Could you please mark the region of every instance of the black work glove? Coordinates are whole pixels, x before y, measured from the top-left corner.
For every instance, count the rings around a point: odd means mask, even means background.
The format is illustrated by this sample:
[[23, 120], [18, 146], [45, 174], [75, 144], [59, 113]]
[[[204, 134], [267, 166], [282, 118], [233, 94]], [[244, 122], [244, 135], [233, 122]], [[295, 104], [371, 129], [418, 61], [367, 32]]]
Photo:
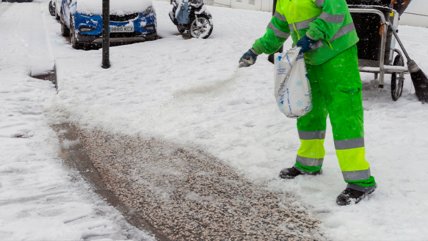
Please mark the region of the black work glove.
[[311, 50], [313, 45], [316, 41], [312, 39], [305, 35], [305, 36], [300, 39], [297, 43], [296, 46], [301, 47], [300, 53], [304, 53], [310, 50]]
[[239, 63], [239, 67], [248, 67], [252, 65], [256, 62], [258, 56], [253, 49], [250, 49], [240, 58]]

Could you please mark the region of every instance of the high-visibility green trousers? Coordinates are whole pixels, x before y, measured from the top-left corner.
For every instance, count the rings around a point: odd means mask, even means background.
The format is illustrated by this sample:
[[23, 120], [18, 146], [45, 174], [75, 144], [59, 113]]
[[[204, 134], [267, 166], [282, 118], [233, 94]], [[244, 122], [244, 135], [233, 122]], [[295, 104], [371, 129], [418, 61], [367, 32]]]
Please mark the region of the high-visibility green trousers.
[[308, 76], [311, 86], [313, 110], [306, 115], [297, 119], [297, 126], [301, 143], [297, 155], [295, 167], [303, 172], [310, 173], [317, 172], [321, 170], [322, 165], [325, 154], [324, 143], [327, 116], [329, 115], [331, 123], [337, 157], [343, 174], [344, 180], [348, 183], [348, 187], [358, 190], [365, 191], [375, 188], [376, 184], [374, 177], [370, 174], [370, 166], [365, 157], [364, 136], [363, 106], [362, 101], [362, 84], [358, 67], [357, 47], [353, 46], [325, 63], [320, 65], [307, 65]]

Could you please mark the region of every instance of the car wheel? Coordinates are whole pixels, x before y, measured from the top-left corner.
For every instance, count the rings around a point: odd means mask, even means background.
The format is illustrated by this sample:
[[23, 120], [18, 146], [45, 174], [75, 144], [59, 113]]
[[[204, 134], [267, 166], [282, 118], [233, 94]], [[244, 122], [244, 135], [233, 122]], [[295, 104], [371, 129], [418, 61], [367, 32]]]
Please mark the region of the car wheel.
[[70, 40], [71, 44], [74, 49], [81, 49], [83, 46], [83, 44], [79, 42], [77, 38], [77, 34], [75, 30], [74, 24], [74, 20], [72, 17], [70, 20]]
[[207, 16], [201, 15], [193, 20], [190, 27], [190, 34], [195, 38], [201, 38], [205, 39], [209, 37], [211, 34], [213, 30], [213, 25], [210, 20]]
[[60, 21], [61, 29], [61, 35], [65, 37], [71, 36], [70, 35], [70, 31], [66, 25], [65, 25], [63, 21]]

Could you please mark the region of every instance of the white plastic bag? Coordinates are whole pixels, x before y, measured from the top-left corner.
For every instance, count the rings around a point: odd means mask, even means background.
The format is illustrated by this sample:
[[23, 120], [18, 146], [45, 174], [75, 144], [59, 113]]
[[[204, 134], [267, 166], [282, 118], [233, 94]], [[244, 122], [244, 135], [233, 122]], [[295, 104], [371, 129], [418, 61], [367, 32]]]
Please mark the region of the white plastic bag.
[[275, 93], [274, 93], [278, 107], [282, 113], [291, 118], [297, 118], [303, 116], [312, 110], [310, 83], [307, 77], [306, 66], [302, 55], [299, 55], [300, 47], [293, 48], [284, 53], [277, 54], [275, 57]]

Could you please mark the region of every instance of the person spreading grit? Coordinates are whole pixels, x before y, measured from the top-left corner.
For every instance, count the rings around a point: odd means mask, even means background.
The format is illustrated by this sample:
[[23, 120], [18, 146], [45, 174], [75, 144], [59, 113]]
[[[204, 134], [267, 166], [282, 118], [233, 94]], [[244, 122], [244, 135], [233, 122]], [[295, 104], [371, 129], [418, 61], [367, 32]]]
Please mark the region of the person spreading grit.
[[296, 162], [293, 167], [281, 170], [279, 176], [284, 179], [292, 179], [301, 175], [320, 175], [325, 154], [324, 143], [327, 115], [330, 119], [336, 151], [343, 177], [348, 186], [337, 196], [336, 203], [342, 206], [357, 203], [375, 190], [376, 186], [375, 178], [371, 175], [369, 163], [366, 159], [364, 141], [364, 129], [362, 95], [362, 84], [358, 68], [357, 42], [359, 41], [347, 4], [345, 0], [278, 0], [276, 6], [275, 13], [267, 27], [266, 31], [240, 59], [240, 66], [248, 67], [255, 63], [258, 55], [274, 53], [280, 49], [290, 35], [294, 45], [300, 47], [303, 52], [312, 94], [312, 110], [307, 114], [297, 119], [297, 127], [301, 144], [297, 152]]

